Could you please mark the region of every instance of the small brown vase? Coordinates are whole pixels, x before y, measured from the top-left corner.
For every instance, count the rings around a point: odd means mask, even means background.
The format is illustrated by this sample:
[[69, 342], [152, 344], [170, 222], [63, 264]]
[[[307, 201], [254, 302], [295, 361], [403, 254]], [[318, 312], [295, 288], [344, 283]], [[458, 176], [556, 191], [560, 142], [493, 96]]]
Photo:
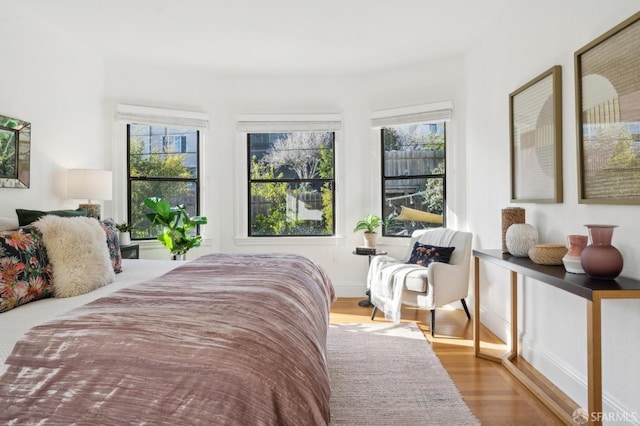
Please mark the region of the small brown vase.
[[568, 249], [567, 255], [572, 256], [581, 256], [582, 252], [587, 245], [588, 241], [588, 236], [584, 235], [568, 235], [567, 239], [568, 239]]
[[508, 229], [512, 224], [517, 223], [525, 224], [525, 209], [520, 207], [510, 207], [502, 209], [502, 253], [509, 253], [506, 243], [506, 233]]
[[623, 269], [623, 259], [619, 250], [611, 245], [612, 236], [615, 225], [584, 225], [588, 228], [590, 244], [585, 247], [581, 255], [581, 265], [587, 275], [593, 278], [600, 279], [615, 279]]
[[586, 274], [581, 265], [581, 255], [588, 242], [588, 236], [584, 235], [567, 235], [567, 243], [568, 251], [562, 259], [564, 265], [567, 272], [578, 274]]

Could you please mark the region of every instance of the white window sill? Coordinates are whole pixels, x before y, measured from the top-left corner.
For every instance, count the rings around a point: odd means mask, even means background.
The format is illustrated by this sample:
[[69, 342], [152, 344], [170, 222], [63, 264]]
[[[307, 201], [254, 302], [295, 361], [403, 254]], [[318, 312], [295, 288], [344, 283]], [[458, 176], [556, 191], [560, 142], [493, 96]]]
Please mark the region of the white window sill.
[[237, 246], [262, 246], [266, 245], [275, 246], [305, 245], [314, 246], [329, 246], [344, 245], [346, 241], [346, 238], [339, 236], [331, 236], [323, 237], [319, 236], [315, 237], [307, 236], [301, 236], [299, 237], [236, 237], [234, 240]]

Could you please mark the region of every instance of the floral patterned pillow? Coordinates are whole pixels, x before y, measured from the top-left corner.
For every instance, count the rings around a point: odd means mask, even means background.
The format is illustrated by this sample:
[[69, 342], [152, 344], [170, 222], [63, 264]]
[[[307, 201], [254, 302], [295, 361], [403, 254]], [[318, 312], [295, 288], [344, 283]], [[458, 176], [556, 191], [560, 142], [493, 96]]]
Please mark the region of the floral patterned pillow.
[[110, 256], [112, 265], [115, 273], [119, 273], [122, 272], [122, 259], [119, 241], [119, 234], [115, 222], [112, 218], [108, 218], [100, 222], [100, 223], [106, 234], [106, 241]]
[[455, 247], [441, 247], [423, 244], [416, 241], [409, 260], [407, 263], [428, 267], [430, 263], [437, 262], [449, 263], [451, 255], [455, 249]]
[[42, 237], [36, 227], [28, 226], [12, 231], [0, 231], [0, 312], [4, 312], [28, 302], [52, 296], [54, 291], [51, 284], [52, 278], [52, 268], [44, 248], [41, 243]]

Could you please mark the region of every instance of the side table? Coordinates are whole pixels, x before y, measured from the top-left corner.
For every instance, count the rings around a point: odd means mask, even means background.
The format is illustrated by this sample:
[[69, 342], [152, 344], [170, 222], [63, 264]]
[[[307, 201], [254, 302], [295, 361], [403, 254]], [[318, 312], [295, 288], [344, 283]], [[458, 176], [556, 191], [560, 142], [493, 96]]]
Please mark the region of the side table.
[[[362, 256], [368, 256], [368, 266], [370, 266], [372, 258], [375, 256], [389, 254], [385, 251], [381, 251], [376, 249], [376, 250], [375, 254], [368, 254], [358, 253], [355, 249], [352, 253], [355, 255]], [[367, 299], [362, 300], [358, 302], [358, 305], [362, 307], [373, 307], [373, 304], [371, 302], [370, 290], [367, 290], [365, 294], [367, 295]]]
[[127, 259], [139, 259], [139, 245], [137, 244], [131, 244], [129, 245], [122, 245], [120, 246], [121, 254], [122, 258]]

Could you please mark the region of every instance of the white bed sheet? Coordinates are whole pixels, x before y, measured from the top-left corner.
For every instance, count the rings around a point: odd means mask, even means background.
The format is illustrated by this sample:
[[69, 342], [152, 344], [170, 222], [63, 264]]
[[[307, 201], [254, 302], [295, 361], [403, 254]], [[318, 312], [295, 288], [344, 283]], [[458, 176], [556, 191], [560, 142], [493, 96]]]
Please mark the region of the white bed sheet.
[[17, 340], [32, 327], [43, 323], [61, 314], [125, 287], [164, 274], [185, 262], [179, 261], [172, 261], [137, 259], [123, 259], [123, 271], [116, 275], [115, 282], [83, 295], [66, 298], [48, 298], [31, 302], [0, 314], [0, 375], [6, 370], [5, 361], [11, 353]]

